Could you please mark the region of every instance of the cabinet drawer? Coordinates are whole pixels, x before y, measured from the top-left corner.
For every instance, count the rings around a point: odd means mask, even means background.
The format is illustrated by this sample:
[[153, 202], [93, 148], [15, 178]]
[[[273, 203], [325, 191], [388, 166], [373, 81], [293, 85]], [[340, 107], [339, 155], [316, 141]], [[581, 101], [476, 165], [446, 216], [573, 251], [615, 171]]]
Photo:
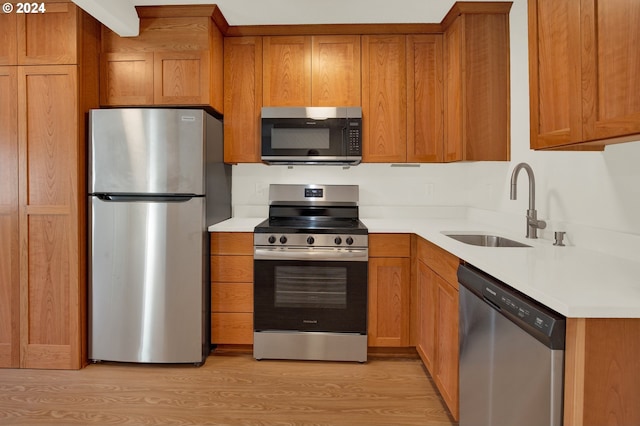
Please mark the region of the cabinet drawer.
[[215, 282], [211, 284], [211, 312], [241, 312], [246, 313], [253, 312], [253, 283], [237, 283]]
[[253, 256], [211, 256], [211, 282], [234, 282], [253, 283]]
[[210, 247], [212, 255], [218, 254], [235, 255], [253, 255], [253, 233], [232, 232], [228, 233], [210, 233]]
[[211, 313], [211, 343], [218, 344], [253, 344], [253, 313]]
[[418, 238], [417, 247], [417, 259], [423, 262], [443, 278], [457, 290], [458, 286], [457, 279], [457, 270], [459, 263], [459, 259], [450, 253], [422, 238]]
[[410, 257], [410, 234], [369, 234], [369, 257]]

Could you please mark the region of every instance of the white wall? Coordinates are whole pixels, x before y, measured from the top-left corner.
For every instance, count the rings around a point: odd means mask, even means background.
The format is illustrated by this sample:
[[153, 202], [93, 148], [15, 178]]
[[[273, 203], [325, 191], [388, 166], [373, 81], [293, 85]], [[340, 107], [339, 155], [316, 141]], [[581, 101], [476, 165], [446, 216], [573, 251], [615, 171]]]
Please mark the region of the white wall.
[[348, 169], [326, 166], [268, 166], [257, 164], [233, 166], [233, 201], [235, 214], [241, 216], [256, 214], [263, 215], [266, 210], [268, 183], [330, 183], [357, 184], [361, 186], [361, 206], [465, 206], [495, 212], [503, 216], [523, 221], [528, 199], [526, 173], [522, 172], [519, 178], [518, 201], [509, 201], [509, 181], [512, 169], [519, 162], [528, 162], [535, 171], [538, 217], [549, 220], [549, 227], [543, 234], [543, 238], [552, 238], [553, 230], [568, 230], [570, 240], [577, 241], [572, 232], [585, 234], [585, 229], [605, 230], [640, 235], [640, 168], [637, 163], [640, 159], [640, 142], [608, 146], [604, 152], [538, 152], [529, 149], [528, 65], [527, 48], [527, 0], [515, 0], [510, 15], [511, 41], [511, 129], [511, 162], [487, 162], [444, 164], [423, 164], [418, 167], [393, 167], [388, 164], [364, 164]]

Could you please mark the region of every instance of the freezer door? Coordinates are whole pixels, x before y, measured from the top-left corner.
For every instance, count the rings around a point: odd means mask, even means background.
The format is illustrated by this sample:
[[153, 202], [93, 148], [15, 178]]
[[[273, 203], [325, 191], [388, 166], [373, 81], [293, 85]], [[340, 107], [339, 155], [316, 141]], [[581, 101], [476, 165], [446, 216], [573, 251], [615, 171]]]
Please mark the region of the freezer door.
[[134, 201], [104, 201], [96, 197], [90, 197], [91, 219], [91, 261], [89, 301], [89, 358], [95, 360], [129, 362], [170, 363], [201, 363], [208, 349], [208, 340], [205, 336], [206, 307], [205, 290], [206, 281], [205, 264], [204, 199], [200, 197], [181, 202]]
[[103, 109], [90, 111], [89, 193], [148, 193], [175, 194], [179, 193], [204, 194], [204, 111], [198, 110], [130, 108], [126, 109]]

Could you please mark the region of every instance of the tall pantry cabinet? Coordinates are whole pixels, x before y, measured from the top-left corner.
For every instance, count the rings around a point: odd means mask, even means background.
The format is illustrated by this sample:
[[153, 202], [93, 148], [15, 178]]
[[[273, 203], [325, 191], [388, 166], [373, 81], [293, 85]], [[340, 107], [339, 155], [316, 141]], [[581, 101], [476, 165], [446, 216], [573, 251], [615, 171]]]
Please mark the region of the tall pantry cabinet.
[[100, 25], [69, 1], [45, 1], [46, 12], [37, 14], [3, 14], [0, 19], [0, 40], [5, 41], [0, 51], [0, 250], [3, 254], [0, 260], [0, 367], [23, 368], [72, 369], [81, 368], [86, 358], [86, 239], [85, 112], [98, 104], [97, 75]]

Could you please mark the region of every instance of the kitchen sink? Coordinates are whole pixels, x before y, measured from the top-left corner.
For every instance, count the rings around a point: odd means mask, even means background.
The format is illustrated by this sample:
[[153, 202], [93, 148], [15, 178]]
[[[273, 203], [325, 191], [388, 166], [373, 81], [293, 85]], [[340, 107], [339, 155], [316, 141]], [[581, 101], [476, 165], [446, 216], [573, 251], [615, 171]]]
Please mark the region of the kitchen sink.
[[445, 233], [444, 235], [466, 244], [487, 247], [531, 247], [531, 246], [517, 241], [495, 235], [479, 234], [451, 234]]

